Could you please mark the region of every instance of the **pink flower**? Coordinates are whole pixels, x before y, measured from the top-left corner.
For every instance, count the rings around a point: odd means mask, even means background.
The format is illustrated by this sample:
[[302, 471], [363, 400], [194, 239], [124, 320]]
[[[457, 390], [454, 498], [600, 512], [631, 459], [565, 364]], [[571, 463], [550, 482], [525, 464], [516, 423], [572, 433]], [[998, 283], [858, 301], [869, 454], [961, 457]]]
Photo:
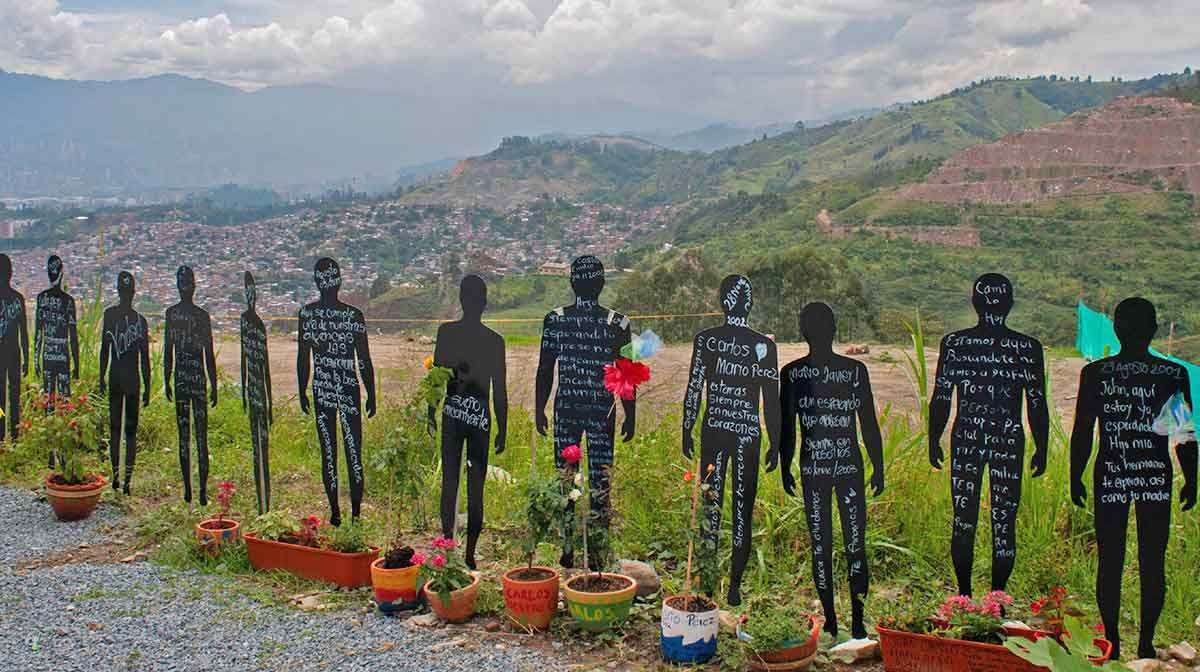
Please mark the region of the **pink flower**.
[[426, 556], [418, 552], [419, 553], [414, 553], [411, 559], [411, 566], [419, 566], [425, 564]]
[[634, 400], [636, 396], [636, 390], [641, 384], [649, 380], [651, 376], [649, 367], [640, 362], [636, 362], [620, 356], [614, 364], [605, 365], [604, 383], [607, 390], [614, 395], [624, 400]]
[[444, 555], [439, 554], [432, 557], [429, 561], [430, 565], [435, 568], [441, 568], [445, 567], [447, 561]]
[[561, 452], [561, 456], [563, 460], [569, 464], [577, 464], [580, 460], [582, 456], [581, 448], [576, 444], [565, 447]]
[[455, 539], [441, 537], [437, 537], [432, 542], [432, 546], [437, 549], [445, 549], [452, 550], [458, 547], [458, 543]]

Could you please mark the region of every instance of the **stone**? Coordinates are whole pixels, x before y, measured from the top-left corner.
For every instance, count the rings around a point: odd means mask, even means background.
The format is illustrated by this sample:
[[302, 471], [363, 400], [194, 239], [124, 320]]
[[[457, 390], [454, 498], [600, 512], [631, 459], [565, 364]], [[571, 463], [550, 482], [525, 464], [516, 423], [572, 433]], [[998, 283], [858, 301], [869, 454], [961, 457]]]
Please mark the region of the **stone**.
[[465, 644], [465, 640], [461, 638], [457, 638], [451, 640], [443, 641], [432, 645], [428, 647], [428, 651], [432, 653], [437, 653], [452, 648], [456, 648]]
[[1148, 659], [1138, 659], [1125, 664], [1132, 672], [1161, 672], [1167, 668], [1162, 662], [1156, 659], [1146, 658]]
[[727, 610], [720, 610], [718, 615], [719, 625], [721, 630], [730, 634], [735, 634], [740, 617]]
[[1177, 661], [1186, 665], [1195, 665], [1198, 661], [1198, 652], [1189, 642], [1184, 641], [1170, 647], [1167, 651], [1172, 658]]
[[142, 551], [138, 551], [123, 558], [118, 562], [128, 564], [145, 560], [147, 558], [147, 554]]
[[879, 646], [876, 641], [869, 639], [851, 639], [832, 647], [829, 651], [830, 656], [844, 663], [851, 663], [874, 660], [879, 656]]
[[487, 632], [493, 633], [499, 631], [502, 625], [497, 621], [493, 620], [486, 623], [484, 627]]
[[620, 560], [619, 564], [620, 572], [634, 579], [637, 585], [637, 596], [646, 597], [658, 593], [661, 588], [661, 582], [656, 571], [649, 563], [633, 560]]
[[427, 613], [413, 616], [406, 621], [409, 624], [420, 627], [435, 627], [440, 623], [440, 619], [434, 613]]

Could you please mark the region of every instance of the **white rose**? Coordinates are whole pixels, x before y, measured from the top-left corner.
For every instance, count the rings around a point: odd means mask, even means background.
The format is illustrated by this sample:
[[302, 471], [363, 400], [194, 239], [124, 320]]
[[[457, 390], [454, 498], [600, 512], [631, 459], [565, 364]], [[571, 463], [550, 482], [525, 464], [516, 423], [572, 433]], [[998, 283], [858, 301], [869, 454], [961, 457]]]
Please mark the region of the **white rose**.
[[582, 487], [583, 483], [583, 476], [582, 472], [577, 472], [574, 478], [574, 484], [577, 486]]
[[577, 488], [572, 489], [568, 495], [569, 499], [573, 502], [577, 500], [582, 496], [582, 492]]

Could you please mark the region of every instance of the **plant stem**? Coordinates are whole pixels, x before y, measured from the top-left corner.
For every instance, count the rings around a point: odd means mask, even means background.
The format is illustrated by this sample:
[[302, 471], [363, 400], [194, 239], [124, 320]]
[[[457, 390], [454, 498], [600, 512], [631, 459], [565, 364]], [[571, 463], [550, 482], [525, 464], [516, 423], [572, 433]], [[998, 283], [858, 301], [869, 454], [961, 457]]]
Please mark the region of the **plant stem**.
[[580, 471], [584, 473], [583, 494], [581, 498], [584, 502], [583, 529], [583, 551], [584, 569], [586, 573], [590, 568], [588, 542], [588, 525], [591, 511], [590, 486], [590, 471], [585, 473], [587, 457], [590, 452], [590, 441], [585, 437], [584, 443], [585, 447], [585, 451], [581, 458]]
[[693, 563], [696, 529], [696, 517], [700, 488], [699, 454], [694, 463], [696, 467], [693, 477], [694, 481], [691, 508], [691, 516], [689, 526], [689, 541], [685, 583], [684, 587], [685, 607], [690, 601], [691, 596]]

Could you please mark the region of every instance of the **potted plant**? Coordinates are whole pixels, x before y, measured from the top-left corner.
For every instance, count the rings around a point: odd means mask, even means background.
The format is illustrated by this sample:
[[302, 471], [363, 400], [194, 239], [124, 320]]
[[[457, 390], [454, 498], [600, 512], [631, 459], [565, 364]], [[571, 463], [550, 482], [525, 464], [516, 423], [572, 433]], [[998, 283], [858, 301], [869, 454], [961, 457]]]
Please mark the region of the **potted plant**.
[[1093, 637], [1092, 631], [1087, 628], [1079, 617], [1067, 614], [1063, 616], [1055, 636], [1049, 632], [1044, 636], [1028, 639], [1022, 636], [1009, 636], [1004, 643], [1007, 649], [1030, 665], [1048, 669], [1052, 672], [1084, 672], [1097, 669], [1113, 671], [1128, 671], [1126, 666], [1108, 660], [1111, 653], [1111, 644], [1103, 639]]
[[[694, 562], [703, 584], [710, 591], [714, 589], [716, 576], [719, 571], [715, 543], [707, 533], [711, 528], [709, 512], [720, 503], [709, 481], [715, 468], [711, 464], [704, 478], [697, 478], [693, 471], [686, 471], [683, 481], [692, 484], [691, 518], [689, 528], [689, 545], [683, 594], [669, 597], [663, 602], [661, 621], [660, 648], [665, 661], [681, 664], [698, 664], [706, 662], [716, 655], [719, 630], [719, 608], [709, 597], [692, 593]], [[698, 508], [703, 510], [698, 529]]]
[[364, 527], [354, 520], [328, 532], [323, 531], [320, 519], [314, 515], [298, 520], [284, 510], [274, 510], [258, 517], [248, 525], [244, 535], [249, 562], [257, 570], [280, 569], [302, 577], [352, 588], [371, 585], [371, 563], [378, 557], [379, 549], [366, 543]]
[[376, 604], [381, 612], [387, 614], [414, 609], [420, 605], [419, 581], [421, 568], [425, 558], [409, 546], [395, 544], [381, 557], [371, 563], [371, 581], [374, 591]]
[[233, 483], [229, 481], [223, 481], [218, 486], [218, 491], [216, 497], [220, 509], [216, 517], [200, 521], [196, 526], [196, 537], [202, 552], [214, 557], [222, 551], [224, 546], [237, 542], [241, 537], [239, 523], [230, 517], [230, 508], [236, 489]]
[[441, 620], [451, 623], [460, 623], [468, 620], [475, 614], [475, 604], [480, 580], [478, 573], [471, 572], [457, 552], [459, 544], [456, 540], [439, 537], [432, 540], [433, 552], [424, 559], [420, 572], [423, 581], [422, 594], [432, 610]]
[[818, 642], [822, 620], [804, 612], [798, 607], [790, 605], [763, 610], [752, 617], [744, 617], [737, 627], [737, 638], [747, 651], [747, 660], [751, 669], [767, 671], [790, 672], [809, 670], [818, 653]]
[[86, 449], [98, 445], [101, 423], [98, 410], [91, 404], [87, 393], [72, 397], [61, 397], [42, 394], [35, 402], [34, 408], [42, 414], [33, 414], [21, 424], [26, 432], [24, 440], [47, 451], [56, 468], [44, 481], [47, 499], [59, 521], [71, 521], [85, 519], [95, 510], [107, 481], [101, 474], [86, 471], [83, 460]]
[[525, 565], [506, 571], [501, 580], [506, 614], [511, 621], [528, 630], [544, 630], [548, 628], [557, 610], [559, 594], [559, 573], [550, 567], [533, 566], [538, 545], [549, 539], [567, 502], [560, 479], [553, 477], [543, 477], [532, 472], [527, 488], [526, 518], [528, 529], [524, 544], [527, 561]]

